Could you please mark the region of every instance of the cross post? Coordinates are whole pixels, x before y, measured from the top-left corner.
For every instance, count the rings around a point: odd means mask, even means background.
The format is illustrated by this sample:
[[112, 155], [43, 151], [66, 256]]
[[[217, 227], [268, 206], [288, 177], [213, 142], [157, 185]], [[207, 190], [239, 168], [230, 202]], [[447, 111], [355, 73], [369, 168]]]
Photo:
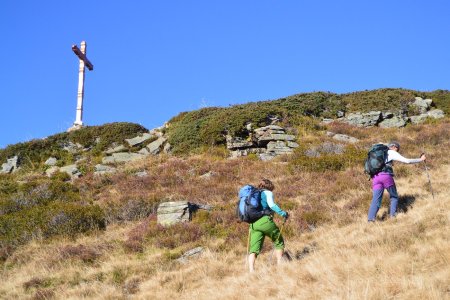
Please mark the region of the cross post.
[[85, 76], [85, 66], [91, 71], [93, 70], [93, 65], [88, 59], [86, 55], [86, 42], [82, 41], [79, 49], [77, 45], [72, 45], [72, 50], [79, 59], [79, 71], [78, 90], [77, 99], [76, 118], [74, 123], [72, 127], [68, 131], [76, 130], [82, 127], [83, 125], [82, 117], [83, 113], [84, 84]]

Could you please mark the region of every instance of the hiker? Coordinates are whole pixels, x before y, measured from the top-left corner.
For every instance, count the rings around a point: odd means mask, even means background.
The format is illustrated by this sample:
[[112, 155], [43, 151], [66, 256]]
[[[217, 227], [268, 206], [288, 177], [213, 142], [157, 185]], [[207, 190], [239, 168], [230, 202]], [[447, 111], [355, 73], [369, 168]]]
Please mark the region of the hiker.
[[398, 142], [393, 141], [388, 144], [387, 157], [385, 161], [385, 165], [381, 172], [372, 176], [372, 184], [373, 196], [368, 215], [368, 222], [374, 222], [376, 218], [376, 215], [381, 205], [384, 189], [386, 189], [390, 196], [390, 215], [392, 218], [396, 216], [398, 200], [398, 195], [394, 179], [393, 162], [397, 161], [408, 164], [419, 163], [426, 160], [425, 154], [422, 154], [420, 158], [416, 159], [408, 159], [399, 154], [400, 146]]
[[259, 254], [262, 248], [265, 236], [270, 237], [274, 245], [275, 249], [274, 251], [277, 262], [277, 265], [281, 261], [284, 249], [284, 241], [280, 230], [273, 220], [273, 213], [275, 212], [284, 218], [285, 222], [288, 217], [288, 213], [280, 208], [274, 201], [273, 191], [275, 187], [271, 181], [267, 179], [262, 179], [257, 188], [263, 190], [261, 194], [261, 204], [264, 210], [270, 210], [270, 214], [266, 214], [256, 221], [250, 224], [249, 235], [249, 253], [248, 260], [250, 273], [254, 271], [254, 266], [256, 258]]

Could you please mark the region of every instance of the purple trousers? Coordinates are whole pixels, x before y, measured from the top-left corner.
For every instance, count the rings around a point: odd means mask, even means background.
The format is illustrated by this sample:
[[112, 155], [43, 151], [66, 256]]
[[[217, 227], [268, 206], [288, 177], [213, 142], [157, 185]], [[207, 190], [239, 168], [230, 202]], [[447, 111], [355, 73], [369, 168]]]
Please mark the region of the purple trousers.
[[371, 204], [369, 209], [368, 216], [368, 221], [375, 221], [377, 212], [381, 206], [382, 201], [382, 197], [385, 189], [387, 190], [390, 196], [390, 216], [393, 217], [396, 215], [398, 202], [398, 195], [394, 179], [392, 175], [388, 173], [381, 172], [372, 178], [372, 186], [373, 196]]

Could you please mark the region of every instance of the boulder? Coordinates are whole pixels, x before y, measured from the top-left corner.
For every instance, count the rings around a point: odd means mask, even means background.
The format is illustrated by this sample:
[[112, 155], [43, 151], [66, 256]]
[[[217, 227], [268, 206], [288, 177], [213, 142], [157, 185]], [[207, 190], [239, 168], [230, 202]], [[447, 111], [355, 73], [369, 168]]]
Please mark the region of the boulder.
[[335, 134], [331, 136], [333, 137], [332, 138], [336, 140], [348, 143], [356, 143], [360, 140], [357, 138], [342, 134]]
[[167, 142], [164, 146], [163, 148], [163, 152], [167, 154], [171, 152], [171, 147], [170, 143]]
[[282, 141], [272, 141], [267, 144], [267, 153], [274, 153], [275, 155], [288, 154], [292, 153], [293, 151], [293, 149], [287, 146], [286, 142]]
[[428, 114], [420, 114], [422, 115], [412, 116], [411, 115], [410, 120], [412, 124], [418, 124], [422, 123], [428, 118]]
[[190, 250], [184, 253], [183, 254], [182, 256], [175, 260], [178, 262], [181, 263], [187, 263], [188, 259], [194, 258], [200, 256], [204, 250], [204, 248], [202, 247], [197, 247], [195, 248]]
[[269, 161], [275, 158], [276, 156], [277, 155], [273, 152], [266, 152], [268, 153], [263, 153], [259, 154], [259, 158], [263, 161]]
[[2, 169], [0, 170], [0, 174], [8, 174], [14, 172], [18, 170], [19, 162], [18, 156], [14, 156], [14, 157], [7, 159], [7, 162], [2, 164]]
[[64, 143], [62, 148], [72, 154], [76, 154], [77, 153], [83, 149], [83, 147], [82, 145], [78, 143], [74, 143], [69, 141], [69, 142]]
[[439, 109], [436, 109], [428, 111], [427, 115], [430, 117], [435, 118], [433, 119], [443, 118], [445, 115], [443, 111]]
[[141, 144], [155, 136], [149, 133], [144, 133], [143, 135], [135, 137], [136, 138], [126, 139], [125, 140], [131, 147], [134, 146]]
[[360, 127], [372, 127], [377, 125], [380, 120], [382, 115], [380, 111], [372, 111], [368, 113], [353, 113], [349, 114], [346, 118], [343, 119], [344, 122], [349, 124], [352, 125]]
[[112, 148], [109, 149], [104, 152], [107, 154], [111, 154], [124, 151], [127, 149], [124, 145], [119, 145], [119, 146]]
[[163, 137], [159, 137], [159, 138], [148, 145], [147, 144], [147, 148], [150, 153], [151, 154], [156, 155], [156, 154], [160, 153], [161, 148], [163, 144], [167, 141], [167, 138]]
[[52, 166], [46, 170], [45, 173], [48, 177], [50, 177], [56, 173], [60, 170], [60, 168], [56, 166]]
[[157, 223], [161, 225], [166, 226], [174, 224], [181, 222], [187, 222], [191, 219], [189, 207], [189, 202], [185, 201], [172, 201], [170, 202], [164, 202], [159, 205], [157, 211]]
[[60, 168], [59, 170], [60, 172], [64, 172], [68, 174], [72, 179], [77, 178], [79, 178], [82, 174], [79, 170], [75, 164], [71, 164], [73, 165], [68, 165]]
[[55, 166], [57, 163], [57, 159], [53, 157], [48, 158], [45, 162], [44, 165], [51, 166]]
[[144, 170], [145, 171], [141, 171], [134, 174], [138, 177], [144, 178], [142, 177], [147, 177], [148, 175], [148, 173]]
[[113, 153], [112, 155], [114, 159], [115, 162], [126, 162], [133, 161], [141, 159], [145, 157], [146, 156], [141, 154], [135, 153], [120, 152], [118, 153]]
[[137, 152], [140, 154], [145, 155], [145, 156], [150, 155], [150, 153], [147, 148], [143, 148]]
[[420, 97], [415, 97], [415, 101], [409, 105], [415, 107], [419, 110], [419, 112], [422, 114], [426, 113], [429, 109], [432, 104], [432, 100], [430, 99], [423, 99]]
[[294, 135], [284, 134], [275, 133], [275, 134], [268, 133], [258, 137], [258, 143], [270, 141], [293, 141], [295, 140], [295, 136]]
[[108, 166], [100, 164], [97, 164], [95, 167], [94, 175], [101, 175], [113, 173], [117, 171], [117, 169], [113, 167]]
[[253, 141], [244, 139], [245, 138], [237, 137], [232, 137], [231, 135], [227, 135], [226, 137], [227, 149], [232, 150], [234, 150], [244, 148], [248, 148], [254, 146]]
[[407, 119], [402, 118], [404, 117], [395, 116], [390, 118], [385, 119], [378, 124], [379, 127], [386, 128], [398, 128], [406, 126], [407, 122]]

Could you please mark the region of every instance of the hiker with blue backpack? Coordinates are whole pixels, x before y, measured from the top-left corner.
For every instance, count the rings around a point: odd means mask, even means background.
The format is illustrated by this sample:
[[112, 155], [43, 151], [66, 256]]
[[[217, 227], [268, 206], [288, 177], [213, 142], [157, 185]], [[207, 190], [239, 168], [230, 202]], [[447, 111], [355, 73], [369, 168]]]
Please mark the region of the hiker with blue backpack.
[[249, 265], [249, 271], [253, 272], [256, 259], [261, 251], [265, 237], [267, 236], [272, 240], [275, 249], [274, 251], [277, 263], [280, 263], [284, 250], [284, 241], [280, 230], [273, 220], [273, 214], [276, 213], [284, 218], [285, 222], [288, 218], [288, 213], [280, 208], [274, 201], [273, 191], [275, 187], [273, 183], [267, 179], [262, 179], [256, 188], [250, 185], [247, 185], [240, 189], [239, 194], [240, 199], [238, 205], [238, 213], [240, 220], [249, 223], [248, 261]]
[[380, 144], [375, 145], [369, 150], [368, 157], [365, 162], [365, 171], [372, 177], [372, 184], [373, 198], [368, 213], [368, 222], [375, 222], [377, 212], [381, 206], [382, 198], [385, 189], [387, 190], [390, 196], [390, 216], [395, 217], [396, 215], [398, 202], [398, 195], [394, 179], [393, 162], [397, 161], [408, 164], [419, 163], [426, 160], [425, 154], [421, 154], [420, 158], [414, 159], [408, 159], [399, 154], [400, 146], [399, 142], [392, 141], [388, 145]]

